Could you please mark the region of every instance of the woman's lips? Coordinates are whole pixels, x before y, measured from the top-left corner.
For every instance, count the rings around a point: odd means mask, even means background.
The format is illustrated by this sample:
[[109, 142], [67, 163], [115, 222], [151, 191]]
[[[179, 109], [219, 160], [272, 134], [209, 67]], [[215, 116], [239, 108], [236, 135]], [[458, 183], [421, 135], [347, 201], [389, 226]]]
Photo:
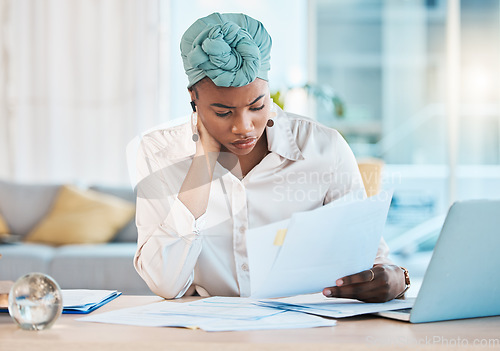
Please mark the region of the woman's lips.
[[240, 149], [246, 149], [251, 148], [256, 145], [257, 138], [253, 137], [254, 138], [249, 138], [236, 141], [232, 143], [231, 144], [237, 148]]

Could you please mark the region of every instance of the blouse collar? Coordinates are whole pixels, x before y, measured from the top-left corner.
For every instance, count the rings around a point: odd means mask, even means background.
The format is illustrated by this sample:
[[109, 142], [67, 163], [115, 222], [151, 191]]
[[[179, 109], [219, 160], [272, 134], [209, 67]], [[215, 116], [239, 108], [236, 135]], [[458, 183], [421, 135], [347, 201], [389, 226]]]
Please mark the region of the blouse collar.
[[286, 113], [280, 109], [278, 105], [274, 104], [277, 113], [276, 117], [273, 117], [274, 125], [271, 127], [266, 126], [266, 132], [268, 144], [268, 150], [290, 160], [296, 161], [305, 159], [296, 142], [296, 138], [292, 133], [290, 120]]

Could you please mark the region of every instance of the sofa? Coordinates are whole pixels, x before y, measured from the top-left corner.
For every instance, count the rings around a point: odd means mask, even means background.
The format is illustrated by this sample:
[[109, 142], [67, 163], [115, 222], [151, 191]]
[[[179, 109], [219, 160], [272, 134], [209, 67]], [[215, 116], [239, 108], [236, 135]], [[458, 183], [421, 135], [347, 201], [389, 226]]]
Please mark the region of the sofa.
[[[134, 218], [135, 195], [132, 188], [104, 186], [77, 187], [76, 191], [92, 198], [104, 198], [127, 209], [126, 217], [121, 216], [118, 228], [115, 220], [121, 215], [111, 215], [94, 208], [94, 213], [100, 221], [115, 222], [113, 227], [102, 237], [99, 223], [93, 223], [89, 220], [77, 225], [74, 229], [81, 234], [83, 230], [88, 230], [91, 235], [89, 240], [85, 239], [79, 241], [65, 235], [61, 235], [61, 231], [69, 231], [73, 225], [71, 221], [79, 207], [71, 203], [61, 210], [65, 213], [65, 222], [52, 222], [52, 228], [46, 219], [53, 215], [61, 194], [66, 185], [60, 184], [22, 184], [0, 180], [0, 215], [9, 234], [0, 235], [0, 280], [16, 280], [25, 274], [32, 272], [40, 272], [48, 274], [56, 280], [62, 289], [102, 289], [117, 290], [129, 295], [148, 295], [152, 294], [133, 266], [133, 259], [137, 243], [137, 231]], [[33, 241], [34, 233], [42, 228], [59, 232], [64, 241], [52, 243], [37, 236]], [[91, 210], [92, 206], [87, 206], [84, 210]]]

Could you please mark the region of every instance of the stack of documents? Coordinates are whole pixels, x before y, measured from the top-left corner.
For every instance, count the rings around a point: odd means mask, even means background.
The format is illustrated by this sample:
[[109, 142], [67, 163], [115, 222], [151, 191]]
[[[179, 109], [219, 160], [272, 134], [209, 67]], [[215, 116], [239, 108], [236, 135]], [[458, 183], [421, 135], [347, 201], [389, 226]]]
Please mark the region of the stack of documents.
[[143, 306], [123, 309], [84, 317], [76, 320], [81, 321], [142, 326], [199, 328], [207, 331], [227, 331], [273, 329], [306, 328], [328, 326], [334, 326], [337, 322], [332, 319], [412, 307], [415, 300], [394, 300], [384, 303], [364, 303], [356, 300], [332, 298], [327, 298], [320, 294], [312, 294], [280, 299], [255, 300], [250, 298], [230, 297], [213, 297], [191, 302], [176, 302], [164, 301]]
[[259, 300], [259, 304], [270, 307], [292, 311], [302, 312], [326, 317], [339, 318], [349, 317], [357, 315], [388, 311], [409, 308], [413, 306], [415, 299], [402, 300], [396, 299], [383, 303], [365, 303], [357, 300], [338, 298], [327, 298], [321, 293], [315, 294], [303, 295], [278, 299]]
[[256, 301], [248, 298], [230, 297], [213, 297], [191, 302], [175, 302], [165, 301], [142, 306], [118, 310], [76, 319], [82, 321], [142, 326], [198, 328], [208, 331], [228, 331], [274, 329], [309, 328], [335, 325], [337, 321], [308, 314], [269, 307], [256, 305]]
[[121, 295], [121, 292], [114, 290], [98, 290], [76, 289], [62, 289], [63, 301], [63, 313], [68, 314], [87, 314], [106, 304]]

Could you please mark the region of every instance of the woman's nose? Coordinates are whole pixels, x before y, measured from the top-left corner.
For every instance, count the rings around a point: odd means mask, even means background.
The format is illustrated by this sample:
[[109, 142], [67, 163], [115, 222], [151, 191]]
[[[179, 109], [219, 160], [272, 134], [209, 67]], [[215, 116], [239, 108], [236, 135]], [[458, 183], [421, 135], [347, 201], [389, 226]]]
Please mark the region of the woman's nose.
[[236, 117], [232, 128], [232, 132], [235, 134], [244, 135], [250, 133], [254, 128], [254, 126], [251, 117], [247, 115], [243, 114], [242, 114]]

